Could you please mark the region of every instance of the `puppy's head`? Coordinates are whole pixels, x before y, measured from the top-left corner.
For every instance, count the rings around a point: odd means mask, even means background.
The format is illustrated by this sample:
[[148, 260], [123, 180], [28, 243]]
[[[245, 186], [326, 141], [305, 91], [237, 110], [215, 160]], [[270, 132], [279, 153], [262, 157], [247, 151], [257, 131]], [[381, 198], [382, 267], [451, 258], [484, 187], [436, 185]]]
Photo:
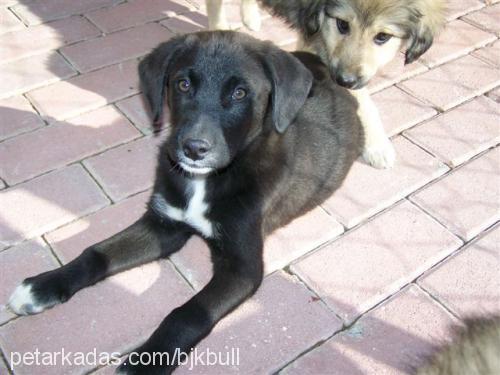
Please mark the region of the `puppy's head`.
[[296, 58], [272, 45], [238, 33], [217, 31], [196, 33], [174, 38], [158, 47], [140, 63], [139, 70], [143, 92], [151, 108], [157, 130], [162, 122], [162, 114], [165, 95], [170, 109], [172, 132], [167, 142], [168, 157], [182, 169], [193, 174], [206, 174], [227, 167], [231, 162], [264, 128], [265, 119], [270, 116], [275, 131], [284, 132], [296, 116], [306, 99], [312, 84], [312, 75]]
[[405, 63], [411, 63], [423, 54], [432, 44], [434, 36], [444, 22], [442, 0], [326, 0], [321, 5], [317, 5], [308, 19], [315, 20], [317, 27], [313, 28], [304, 27], [308, 22], [298, 25], [304, 35], [306, 44], [317, 53], [330, 68], [332, 77], [342, 86], [352, 89], [360, 88], [367, 84], [380, 68], [394, 58], [401, 48], [405, 48]]

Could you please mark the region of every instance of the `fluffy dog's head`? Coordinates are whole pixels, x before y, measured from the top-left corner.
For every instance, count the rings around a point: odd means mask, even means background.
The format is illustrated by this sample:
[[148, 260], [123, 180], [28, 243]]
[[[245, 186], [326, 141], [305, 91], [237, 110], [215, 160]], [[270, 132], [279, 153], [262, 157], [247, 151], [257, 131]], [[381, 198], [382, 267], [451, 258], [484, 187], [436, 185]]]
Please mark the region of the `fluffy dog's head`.
[[[238, 33], [221, 31], [196, 33], [175, 38], [159, 46], [140, 63], [139, 71], [143, 91], [152, 111], [155, 124], [161, 124], [164, 99], [166, 94], [171, 117], [172, 132], [167, 143], [168, 157], [185, 171], [195, 174], [205, 174], [228, 166], [238, 153], [264, 129], [264, 123], [271, 123], [278, 132], [284, 132], [304, 103], [312, 85], [312, 75], [296, 58], [272, 45]], [[268, 115], [273, 121], [265, 121]]]
[[434, 36], [444, 22], [443, 0], [327, 0], [295, 1], [263, 0], [264, 5], [270, 6], [274, 13], [284, 18], [293, 26], [300, 30], [306, 47], [317, 53], [329, 67], [333, 78], [342, 86], [353, 89], [361, 88], [374, 76], [378, 69], [394, 58], [401, 48], [405, 49], [405, 63], [413, 62], [431, 46]]

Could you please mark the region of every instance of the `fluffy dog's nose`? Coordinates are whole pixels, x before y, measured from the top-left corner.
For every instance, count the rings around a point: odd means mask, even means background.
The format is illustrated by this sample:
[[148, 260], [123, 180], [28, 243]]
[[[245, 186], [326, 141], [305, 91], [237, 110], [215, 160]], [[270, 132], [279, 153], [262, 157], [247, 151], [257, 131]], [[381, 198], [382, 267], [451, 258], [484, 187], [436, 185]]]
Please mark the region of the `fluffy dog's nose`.
[[203, 159], [206, 154], [207, 154], [211, 147], [209, 143], [205, 140], [201, 139], [187, 139], [183, 144], [183, 149], [185, 156], [193, 160], [199, 160]]
[[358, 81], [358, 77], [356, 75], [347, 73], [337, 74], [336, 80], [339, 85], [347, 88], [351, 88], [355, 86], [356, 85]]

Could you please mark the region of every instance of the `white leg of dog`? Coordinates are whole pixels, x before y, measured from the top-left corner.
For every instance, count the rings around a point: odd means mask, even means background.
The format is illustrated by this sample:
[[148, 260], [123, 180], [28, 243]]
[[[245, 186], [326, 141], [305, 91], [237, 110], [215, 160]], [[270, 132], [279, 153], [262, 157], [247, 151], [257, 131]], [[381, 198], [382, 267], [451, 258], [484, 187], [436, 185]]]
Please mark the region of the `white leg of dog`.
[[240, 10], [241, 18], [245, 26], [251, 30], [256, 31], [260, 30], [261, 25], [261, 21], [258, 3], [256, 0], [242, 0]]
[[223, 5], [223, 0], [206, 0], [206, 4], [208, 19], [208, 25], [210, 30], [225, 30], [230, 28], [227, 22], [225, 13]]
[[363, 157], [367, 163], [377, 168], [391, 168], [394, 164], [396, 155], [392, 144], [386, 135], [381, 121], [380, 116], [375, 104], [371, 98], [367, 88], [363, 88], [358, 90], [349, 90], [358, 101], [358, 114], [364, 130], [365, 136], [365, 146], [363, 152]]

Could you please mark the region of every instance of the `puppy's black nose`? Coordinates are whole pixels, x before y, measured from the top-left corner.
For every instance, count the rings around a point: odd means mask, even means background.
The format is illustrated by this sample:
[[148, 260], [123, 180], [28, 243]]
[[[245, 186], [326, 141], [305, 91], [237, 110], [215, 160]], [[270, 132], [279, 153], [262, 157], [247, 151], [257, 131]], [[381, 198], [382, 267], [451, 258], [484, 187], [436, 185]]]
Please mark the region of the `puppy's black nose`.
[[348, 88], [352, 88], [357, 85], [358, 81], [358, 77], [356, 75], [347, 73], [342, 73], [344, 74], [339, 74], [336, 76], [336, 80], [339, 85]]
[[183, 149], [185, 156], [193, 160], [199, 160], [203, 159], [206, 154], [207, 154], [211, 147], [209, 143], [205, 140], [201, 139], [187, 139], [183, 144]]

